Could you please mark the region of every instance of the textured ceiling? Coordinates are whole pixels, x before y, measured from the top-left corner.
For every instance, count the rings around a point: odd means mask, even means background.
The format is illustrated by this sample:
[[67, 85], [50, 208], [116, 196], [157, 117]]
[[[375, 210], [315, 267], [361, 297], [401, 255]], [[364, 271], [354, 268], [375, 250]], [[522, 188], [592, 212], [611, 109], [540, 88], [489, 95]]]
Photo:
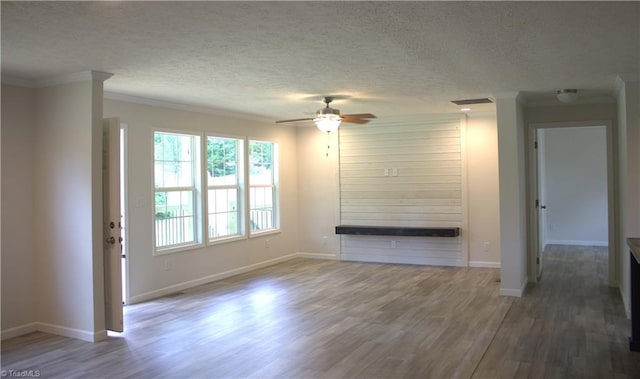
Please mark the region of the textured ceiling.
[[[640, 2], [585, 2], [200, 2], [1, 2], [2, 77], [36, 81], [86, 70], [107, 71], [115, 75], [105, 82], [105, 90], [120, 94], [214, 108], [274, 119], [306, 117], [322, 106], [321, 95], [342, 94], [348, 98], [334, 103], [344, 113], [373, 112], [380, 117], [458, 111], [448, 100], [494, 96], [498, 92], [524, 91], [535, 101], [552, 100], [555, 89], [577, 88], [584, 97], [610, 94], [617, 73], [638, 73], [640, 62]], [[475, 107], [475, 111], [492, 109], [493, 105]]]

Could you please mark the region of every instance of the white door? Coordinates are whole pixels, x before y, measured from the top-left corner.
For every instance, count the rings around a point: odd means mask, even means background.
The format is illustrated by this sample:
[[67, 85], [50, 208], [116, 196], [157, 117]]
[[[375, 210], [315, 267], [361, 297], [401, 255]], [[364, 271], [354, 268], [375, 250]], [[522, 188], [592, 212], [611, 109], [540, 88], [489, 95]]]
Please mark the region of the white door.
[[111, 331], [122, 332], [123, 328], [122, 275], [121, 267], [122, 245], [121, 229], [120, 184], [120, 123], [118, 118], [103, 119], [103, 216], [104, 240], [105, 314], [106, 329]]

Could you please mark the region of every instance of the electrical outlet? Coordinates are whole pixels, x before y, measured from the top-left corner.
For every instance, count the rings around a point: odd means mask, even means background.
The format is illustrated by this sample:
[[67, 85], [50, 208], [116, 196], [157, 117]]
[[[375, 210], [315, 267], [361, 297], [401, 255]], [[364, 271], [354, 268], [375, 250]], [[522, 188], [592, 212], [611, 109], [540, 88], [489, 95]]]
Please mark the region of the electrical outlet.
[[483, 244], [483, 252], [487, 252], [489, 251], [490, 243], [491, 242], [485, 241]]
[[170, 269], [170, 263], [168, 259], [164, 259], [163, 264], [163, 268], [166, 272], [167, 271]]
[[389, 169], [385, 168], [384, 170], [383, 168], [383, 176], [388, 177], [389, 175]]
[[327, 246], [328, 242], [328, 236], [323, 236], [322, 239], [322, 246]]
[[268, 239], [266, 240], [265, 241], [265, 248], [270, 248], [270, 240]]

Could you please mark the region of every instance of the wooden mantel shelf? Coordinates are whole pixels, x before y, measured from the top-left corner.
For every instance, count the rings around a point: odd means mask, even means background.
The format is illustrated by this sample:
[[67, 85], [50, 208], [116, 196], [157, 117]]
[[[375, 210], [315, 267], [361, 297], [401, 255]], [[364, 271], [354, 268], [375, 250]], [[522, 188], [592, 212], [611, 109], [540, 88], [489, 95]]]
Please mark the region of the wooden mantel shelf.
[[398, 236], [423, 237], [458, 237], [460, 234], [460, 227], [433, 227], [429, 228], [423, 227], [394, 227], [372, 226], [348, 225], [340, 225], [335, 228], [337, 234], [360, 235]]

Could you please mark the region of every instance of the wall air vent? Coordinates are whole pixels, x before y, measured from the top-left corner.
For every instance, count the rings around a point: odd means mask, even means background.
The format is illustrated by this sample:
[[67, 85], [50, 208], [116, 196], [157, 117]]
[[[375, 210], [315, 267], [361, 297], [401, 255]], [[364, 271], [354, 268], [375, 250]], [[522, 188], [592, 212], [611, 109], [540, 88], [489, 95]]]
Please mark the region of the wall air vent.
[[451, 102], [457, 105], [467, 105], [478, 104], [493, 103], [492, 99], [486, 98], [478, 98], [480, 99], [475, 99], [455, 100], [451, 100]]

